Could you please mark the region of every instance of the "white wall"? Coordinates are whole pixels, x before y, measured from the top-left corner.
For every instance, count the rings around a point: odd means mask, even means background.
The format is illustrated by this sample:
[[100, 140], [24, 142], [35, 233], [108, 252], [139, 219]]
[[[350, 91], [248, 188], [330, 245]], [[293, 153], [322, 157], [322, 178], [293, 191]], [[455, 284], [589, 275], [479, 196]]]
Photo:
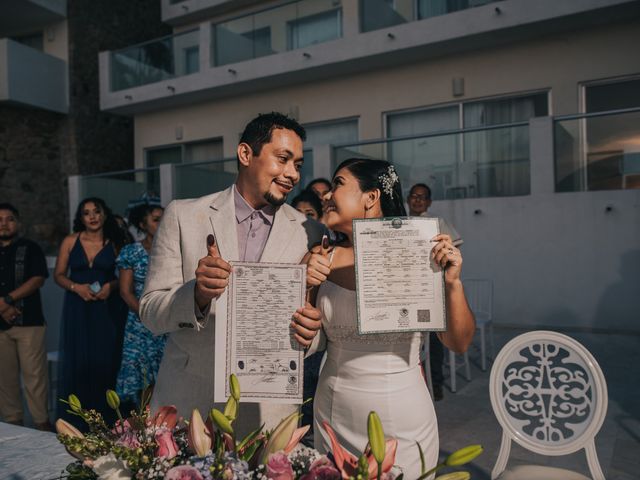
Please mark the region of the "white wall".
[[[468, 278], [488, 278], [494, 281], [494, 318], [497, 323], [524, 326], [575, 327], [640, 332], [640, 190], [628, 190], [531, 195], [524, 197], [473, 199], [434, 202], [431, 209], [449, 220], [463, 236], [464, 276]], [[606, 212], [607, 205], [613, 207], [612, 212]]]

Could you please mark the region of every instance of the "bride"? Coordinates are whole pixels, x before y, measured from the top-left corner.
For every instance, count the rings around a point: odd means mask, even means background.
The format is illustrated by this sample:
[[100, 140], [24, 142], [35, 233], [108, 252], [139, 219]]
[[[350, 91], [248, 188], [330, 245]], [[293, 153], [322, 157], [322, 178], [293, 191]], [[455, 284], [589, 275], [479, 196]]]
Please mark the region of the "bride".
[[[404, 478], [412, 479], [420, 477], [420, 460], [415, 441], [419, 442], [425, 454], [426, 465], [430, 467], [437, 463], [439, 448], [437, 424], [434, 408], [420, 369], [419, 354], [422, 338], [420, 333], [371, 334], [362, 336], [357, 333], [356, 303], [352, 219], [406, 215], [400, 183], [392, 165], [386, 161], [355, 159], [345, 160], [334, 173], [331, 191], [324, 196], [324, 220], [330, 229], [344, 234], [345, 240], [330, 250], [327, 245], [315, 247], [307, 258], [307, 282], [314, 287], [311, 298], [323, 313], [323, 328], [327, 341], [326, 362], [321, 372], [314, 400], [314, 444], [321, 453], [330, 451], [330, 441], [321, 424], [326, 420], [334, 429], [342, 446], [358, 457], [367, 445], [367, 415], [373, 409], [381, 418], [385, 434], [398, 440], [396, 463], [404, 473]], [[465, 352], [472, 339], [475, 328], [475, 321], [467, 303], [460, 278], [462, 257], [448, 235], [437, 235], [433, 240], [432, 259], [444, 268], [448, 330], [437, 334], [445, 346], [457, 352]]]

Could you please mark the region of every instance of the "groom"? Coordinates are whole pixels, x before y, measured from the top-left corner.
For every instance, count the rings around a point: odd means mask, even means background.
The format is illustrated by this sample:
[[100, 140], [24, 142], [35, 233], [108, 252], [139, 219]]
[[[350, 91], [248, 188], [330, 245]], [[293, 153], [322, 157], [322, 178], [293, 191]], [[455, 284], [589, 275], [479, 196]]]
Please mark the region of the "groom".
[[[239, 171], [235, 184], [223, 191], [195, 199], [173, 201], [168, 205], [154, 241], [145, 288], [140, 304], [141, 321], [155, 334], [169, 334], [152, 398], [152, 412], [164, 405], [175, 405], [180, 415], [188, 418], [195, 407], [205, 416], [213, 405], [214, 365], [214, 327], [217, 300], [227, 287], [231, 261], [299, 263], [312, 246], [320, 242], [324, 227], [284, 203], [288, 195], [298, 182], [303, 161], [304, 128], [294, 120], [277, 112], [258, 116], [246, 126], [237, 149]], [[252, 431], [264, 422], [269, 429], [294, 409], [291, 405], [242, 403], [238, 427], [240, 434]], [[307, 303], [305, 308], [292, 313], [294, 337], [303, 346], [309, 346], [320, 328], [321, 312]]]

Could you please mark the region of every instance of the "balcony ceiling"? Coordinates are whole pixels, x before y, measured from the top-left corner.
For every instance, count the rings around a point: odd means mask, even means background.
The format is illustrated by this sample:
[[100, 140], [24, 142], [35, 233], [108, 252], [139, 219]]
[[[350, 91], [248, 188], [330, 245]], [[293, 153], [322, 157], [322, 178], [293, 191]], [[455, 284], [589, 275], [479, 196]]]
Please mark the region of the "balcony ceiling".
[[0, 38], [10, 36], [26, 34], [32, 33], [42, 29], [46, 26], [60, 21], [66, 18], [67, 3], [66, 0], [0, 0]]

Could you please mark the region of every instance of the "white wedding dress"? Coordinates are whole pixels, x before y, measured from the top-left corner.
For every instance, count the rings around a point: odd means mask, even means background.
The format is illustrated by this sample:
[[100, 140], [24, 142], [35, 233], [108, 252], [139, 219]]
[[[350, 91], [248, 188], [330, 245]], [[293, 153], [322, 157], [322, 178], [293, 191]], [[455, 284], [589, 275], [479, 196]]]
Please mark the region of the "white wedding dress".
[[433, 405], [420, 370], [419, 352], [423, 335], [414, 333], [358, 335], [357, 328], [355, 292], [328, 281], [321, 285], [318, 295], [317, 306], [324, 314], [323, 325], [327, 340], [326, 361], [321, 371], [314, 401], [314, 445], [322, 453], [329, 453], [331, 443], [322, 426], [323, 421], [327, 421], [336, 432], [341, 445], [355, 455], [360, 456], [368, 442], [367, 429], [367, 418], [370, 411], [376, 411], [381, 419], [385, 436], [398, 439], [398, 447], [395, 464], [401, 468], [406, 480], [417, 479], [420, 475], [420, 457], [415, 441], [419, 442], [424, 452], [427, 470], [437, 464], [439, 448], [437, 422]]

